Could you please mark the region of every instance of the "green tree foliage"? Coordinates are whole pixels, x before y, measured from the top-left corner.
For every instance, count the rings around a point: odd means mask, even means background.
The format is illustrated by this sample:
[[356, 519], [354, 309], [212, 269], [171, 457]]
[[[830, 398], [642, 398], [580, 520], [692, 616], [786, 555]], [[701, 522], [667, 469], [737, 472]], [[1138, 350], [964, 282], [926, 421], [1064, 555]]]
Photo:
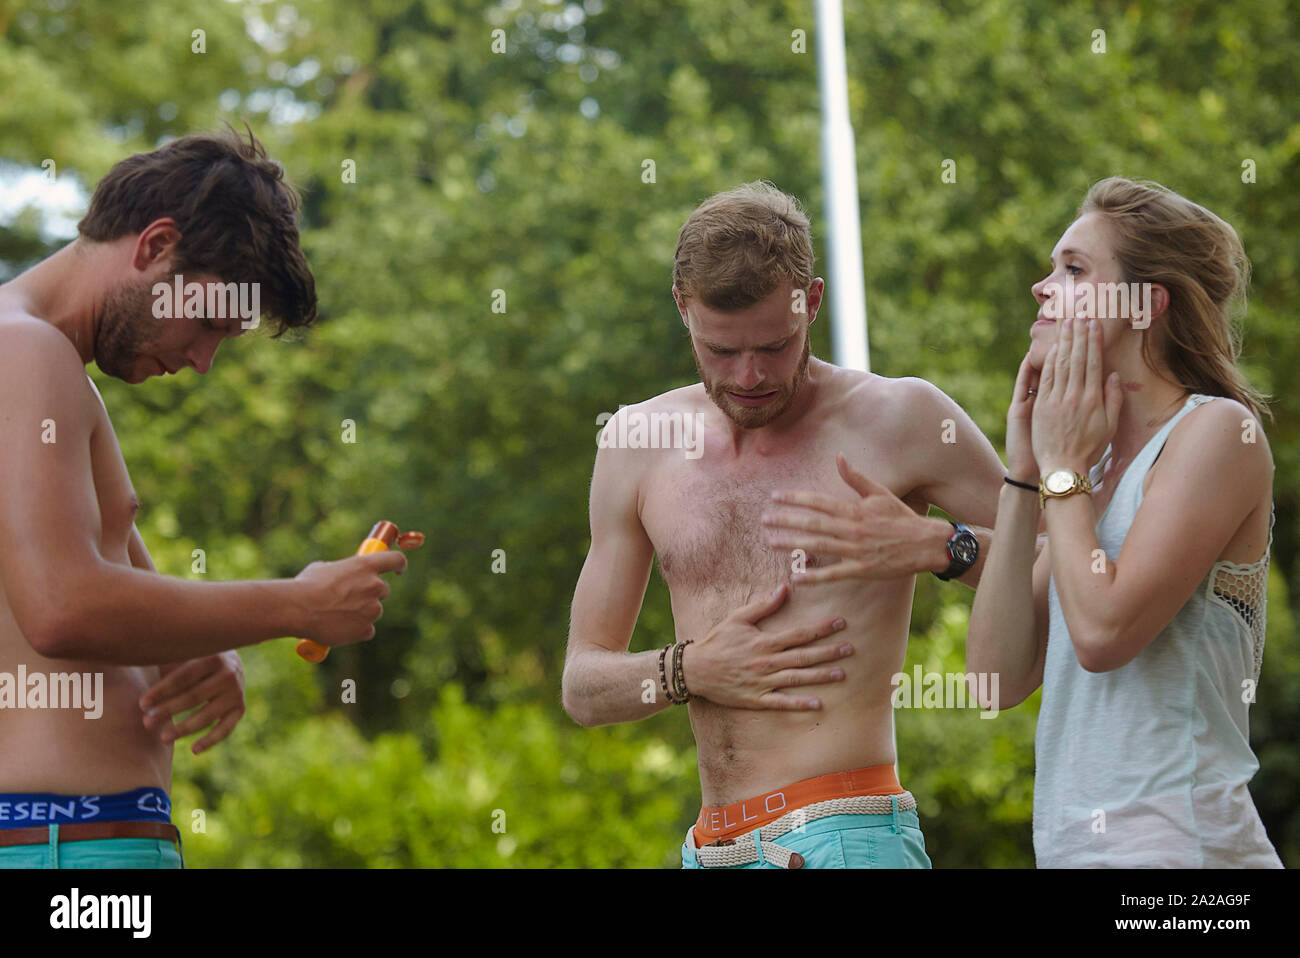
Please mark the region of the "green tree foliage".
[[[259, 333], [225, 345], [212, 372], [130, 388], [97, 375], [144, 506], [140, 526], [162, 572], [210, 579], [294, 574], [309, 560], [347, 555], [374, 521], [385, 517], [430, 536], [394, 589], [375, 641], [307, 667], [281, 642], [247, 651], [249, 712], [230, 741], [200, 760], [179, 749], [174, 797], [183, 829], [198, 809], [207, 830], [185, 836], [191, 865], [438, 866], [671, 865], [699, 802], [687, 717], [678, 709], [634, 726], [581, 730], [559, 708], [559, 687], [571, 593], [588, 544], [586, 497], [600, 414], [696, 379], [687, 342], [668, 291], [679, 224], [704, 195], [766, 177], [805, 199], [822, 256], [814, 6], [792, 0], [666, 0], [662, 2], [399, 0], [195, 4], [164, 0], [131, 9], [107, 0], [0, 3], [0, 157], [30, 169], [53, 157], [60, 174], [91, 186], [116, 159], [176, 134], [246, 119], [304, 191], [303, 242], [317, 275], [323, 322], [311, 335], [273, 342]], [[1256, 382], [1279, 397], [1270, 438], [1279, 470], [1268, 646], [1252, 738], [1262, 763], [1252, 791], [1284, 860], [1299, 865], [1300, 661], [1289, 598], [1300, 584], [1298, 399], [1287, 389], [1298, 358], [1288, 310], [1299, 294], [1294, 230], [1300, 125], [1285, 98], [1296, 86], [1297, 31], [1284, 3], [898, 2], [885, 7], [849, 0], [846, 33], [859, 174], [873, 370], [929, 378], [965, 407], [996, 444], [1035, 306], [1028, 292], [1090, 183], [1112, 173], [1159, 180], [1236, 223], [1256, 268], [1242, 363]], [[936, 866], [1030, 866], [1034, 699], [989, 721], [972, 711], [898, 711], [900, 773], [917, 798]], [[907, 670], [962, 671], [969, 591], [919, 581]], [[28, 213], [0, 227], [0, 266], [9, 276], [55, 248]], [[653, 578], [632, 649], [653, 648], [672, 632], [666, 589]], [[829, 357], [829, 306], [814, 327], [814, 351]], [[192, 572], [194, 549], [205, 550], [206, 573]]]

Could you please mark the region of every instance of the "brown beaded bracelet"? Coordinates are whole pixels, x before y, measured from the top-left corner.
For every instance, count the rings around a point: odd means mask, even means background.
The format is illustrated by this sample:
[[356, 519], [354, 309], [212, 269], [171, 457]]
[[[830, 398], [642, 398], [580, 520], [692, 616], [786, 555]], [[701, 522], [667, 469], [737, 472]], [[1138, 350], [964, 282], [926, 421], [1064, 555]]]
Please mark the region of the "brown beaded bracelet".
[[690, 640], [678, 643], [674, 650], [673, 671], [673, 689], [676, 697], [675, 704], [684, 704], [690, 701], [692, 697], [686, 686], [683, 667], [684, 648], [692, 641]]
[[658, 668], [660, 687], [666, 697], [670, 702], [674, 701], [671, 691], [668, 684], [665, 664], [665, 660], [668, 650], [672, 648], [673, 643], [667, 643], [660, 652], [658, 659]]

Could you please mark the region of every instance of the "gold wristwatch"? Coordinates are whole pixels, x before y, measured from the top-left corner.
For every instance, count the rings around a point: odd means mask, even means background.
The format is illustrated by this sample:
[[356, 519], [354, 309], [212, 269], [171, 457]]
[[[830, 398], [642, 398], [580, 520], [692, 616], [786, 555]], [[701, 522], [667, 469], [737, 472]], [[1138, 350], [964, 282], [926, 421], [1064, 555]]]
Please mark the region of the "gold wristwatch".
[[1065, 469], [1059, 469], [1051, 472], [1042, 477], [1039, 484], [1040, 502], [1040, 509], [1044, 507], [1046, 498], [1065, 498], [1077, 492], [1092, 493], [1092, 485], [1087, 477], [1071, 470]]

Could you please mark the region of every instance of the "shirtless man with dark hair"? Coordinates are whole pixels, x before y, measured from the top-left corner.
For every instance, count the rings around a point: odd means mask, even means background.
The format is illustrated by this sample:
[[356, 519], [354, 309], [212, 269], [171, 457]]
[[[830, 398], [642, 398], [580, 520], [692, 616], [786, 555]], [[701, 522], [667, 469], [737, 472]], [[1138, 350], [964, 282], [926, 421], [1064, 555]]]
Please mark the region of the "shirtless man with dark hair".
[[[939, 519], [919, 520], [931, 503], [964, 521], [991, 526], [1005, 471], [992, 446], [962, 410], [937, 388], [919, 379], [891, 379], [836, 367], [809, 354], [809, 329], [822, 299], [823, 281], [813, 277], [809, 224], [794, 199], [766, 184], [749, 184], [702, 203], [681, 230], [674, 266], [674, 297], [689, 334], [701, 382], [621, 409], [602, 433], [591, 486], [591, 547], [574, 595], [563, 691], [567, 713], [585, 726], [642, 719], [686, 698], [698, 750], [703, 809], [682, 847], [683, 867], [929, 867], [914, 801], [896, 780], [891, 679], [903, 666], [916, 572], [973, 582], [979, 573], [978, 534]], [[655, 555], [671, 594], [677, 644], [630, 655], [629, 645]], [[692, 449], [623, 441], [647, 421], [696, 423]], [[844, 547], [857, 525], [872, 528], [870, 553]]]
[[133, 384], [189, 366], [206, 373], [220, 344], [258, 323], [227, 308], [189, 308], [173, 293], [176, 274], [204, 289], [252, 286], [281, 328], [310, 324], [316, 309], [314, 283], [297, 243], [296, 197], [250, 132], [246, 142], [232, 134], [187, 137], [121, 162], [100, 182], [77, 240], [0, 288], [0, 757], [0, 867], [180, 867], [179, 833], [169, 820], [172, 741], [210, 728], [195, 752], [224, 740], [244, 712], [242, 667], [233, 649], [281, 636], [306, 636], [328, 646], [370, 639], [389, 588], [380, 575], [406, 567], [397, 551], [313, 564], [292, 580], [204, 583], [158, 576], [133, 520], [139, 507], [109, 417], [84, 367], [93, 359], [104, 372]]

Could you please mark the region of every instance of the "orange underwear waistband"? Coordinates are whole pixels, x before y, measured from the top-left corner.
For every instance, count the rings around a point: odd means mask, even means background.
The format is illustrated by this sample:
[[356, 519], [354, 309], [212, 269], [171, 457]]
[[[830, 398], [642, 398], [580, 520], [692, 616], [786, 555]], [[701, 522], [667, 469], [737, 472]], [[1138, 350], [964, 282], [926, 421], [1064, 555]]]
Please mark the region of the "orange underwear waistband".
[[899, 784], [893, 764], [833, 773], [804, 780], [773, 791], [724, 806], [702, 808], [693, 831], [697, 847], [729, 839], [765, 825], [798, 808], [834, 799], [866, 795], [894, 795], [906, 792]]

